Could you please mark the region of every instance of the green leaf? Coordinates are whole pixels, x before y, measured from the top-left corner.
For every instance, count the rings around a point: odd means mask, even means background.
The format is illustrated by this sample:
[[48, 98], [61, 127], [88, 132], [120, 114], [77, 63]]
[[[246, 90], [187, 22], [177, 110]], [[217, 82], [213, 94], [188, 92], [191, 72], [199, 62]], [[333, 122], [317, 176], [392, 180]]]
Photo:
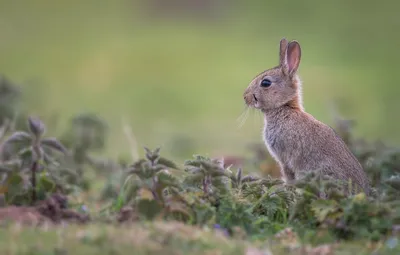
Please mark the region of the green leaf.
[[125, 201], [129, 202], [135, 198], [138, 192], [138, 191], [143, 185], [142, 181], [141, 181], [133, 176], [134, 175], [129, 175], [131, 176], [128, 176], [123, 184], [122, 189], [121, 187], [119, 198], [122, 194], [125, 200]]
[[157, 164], [158, 165], [156, 165], [152, 167], [151, 168], [152, 173], [151, 174], [150, 176], [152, 176], [157, 173], [163, 170], [166, 170], [165, 166]]
[[311, 209], [318, 220], [319, 221], [321, 222], [325, 220], [329, 214], [336, 212], [339, 208], [339, 207], [336, 201], [332, 200], [324, 200], [320, 199], [318, 200], [314, 200], [311, 204]]
[[190, 186], [194, 186], [200, 184], [201, 182], [204, 178], [204, 174], [200, 173], [195, 173], [197, 174], [190, 175], [185, 178], [183, 182], [183, 184]]
[[137, 209], [138, 213], [145, 217], [146, 219], [150, 220], [154, 219], [157, 215], [161, 213], [162, 209], [161, 205], [155, 200], [141, 199], [140, 199], [137, 204]]
[[212, 186], [218, 190], [219, 194], [228, 194], [231, 192], [232, 184], [231, 179], [225, 176], [218, 176], [220, 177], [215, 177], [211, 179]]
[[389, 185], [393, 188], [400, 191], [400, 176], [392, 176], [392, 177], [386, 180], [385, 183]]
[[0, 174], [9, 173], [11, 173], [13, 170], [10, 168], [6, 166], [2, 165], [0, 165]]
[[42, 154], [44, 163], [49, 164], [59, 165], [59, 164], [56, 160], [46, 153], [44, 153]]
[[4, 142], [4, 144], [21, 143], [25, 143], [29, 144], [32, 140], [31, 135], [27, 133], [22, 131], [19, 131], [15, 132], [7, 138]]
[[32, 158], [32, 148], [30, 147], [26, 148], [25, 148], [19, 151], [18, 153], [19, 159], [20, 157], [23, 161], [27, 160], [31, 160]]
[[5, 194], [6, 200], [8, 204], [13, 204], [21, 202], [21, 203], [25, 200], [24, 195], [28, 191], [24, 189], [24, 181], [22, 177], [18, 174], [12, 174], [8, 176], [8, 177], [5, 184], [6, 186], [6, 190]]
[[185, 170], [185, 171], [190, 173], [193, 174], [197, 175], [198, 174], [205, 175], [206, 173], [204, 169], [200, 167], [196, 167], [188, 166], [190, 167], [186, 167]]
[[236, 181], [238, 185], [240, 185], [242, 181], [242, 170], [243, 169], [239, 168], [236, 175]]
[[166, 214], [167, 218], [172, 219], [179, 221], [186, 222], [193, 222], [193, 214], [189, 207], [179, 199], [181, 198], [175, 199], [173, 196], [167, 203], [166, 207], [164, 210], [164, 214]]
[[166, 166], [166, 167], [178, 170], [180, 170], [180, 168], [172, 161], [168, 159], [161, 157], [160, 157], [157, 162], [158, 164]]
[[164, 186], [165, 187], [167, 186], [171, 186], [179, 188], [179, 182], [177, 178], [176, 178], [172, 175], [165, 171], [161, 171], [156, 174], [158, 183]]
[[152, 162], [156, 162], [158, 160], [159, 156], [160, 148], [157, 148], [153, 151], [152, 151], [146, 147], [144, 147], [145, 151], [146, 151], [146, 155], [145, 155], [148, 160]]
[[41, 174], [38, 185], [39, 187], [40, 188], [44, 188], [42, 189], [46, 192], [53, 192], [55, 190], [56, 184], [51, 180], [44, 174]]
[[254, 176], [246, 175], [248, 176], [244, 176], [241, 181], [243, 183], [247, 182], [251, 182], [259, 180], [260, 178]]
[[45, 131], [45, 127], [43, 123], [39, 118], [30, 116], [28, 119], [28, 127], [31, 132], [37, 137], [38, 137], [42, 136]]
[[14, 174], [10, 175], [7, 179], [7, 183], [10, 185], [17, 185], [23, 183], [23, 178], [18, 174]]
[[118, 196], [116, 201], [115, 202], [113, 206], [114, 210], [118, 211], [122, 209], [125, 203], [125, 197], [123, 193], [121, 191]]
[[59, 140], [53, 137], [49, 137], [51, 138], [45, 138], [41, 140], [41, 144], [55, 150], [65, 154], [67, 154], [68, 151], [67, 150]]

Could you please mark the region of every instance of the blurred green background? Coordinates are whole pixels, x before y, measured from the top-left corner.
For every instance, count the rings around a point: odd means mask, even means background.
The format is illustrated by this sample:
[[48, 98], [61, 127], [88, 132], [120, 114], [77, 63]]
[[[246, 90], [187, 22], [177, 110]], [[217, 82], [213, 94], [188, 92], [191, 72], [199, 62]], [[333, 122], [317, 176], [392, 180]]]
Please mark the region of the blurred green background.
[[[116, 1], [10, 1], [0, 0], [0, 73], [24, 87], [24, 99], [32, 114], [38, 115], [46, 120], [58, 114], [60, 122], [65, 123], [72, 115], [85, 111], [97, 113], [109, 121], [111, 132], [108, 152], [111, 157], [129, 151], [129, 144], [122, 130], [121, 118], [130, 125], [140, 147], [161, 145], [167, 156], [186, 157], [196, 153], [208, 155], [239, 154], [244, 151], [247, 144], [261, 141], [262, 115], [252, 110], [242, 128], [237, 119], [245, 111], [242, 93], [254, 76], [278, 63], [278, 44], [282, 37], [298, 40], [302, 47], [302, 60], [299, 71], [303, 82], [303, 97], [306, 110], [328, 124], [333, 125], [332, 104], [336, 103], [340, 114], [357, 121], [356, 133], [372, 139], [382, 139], [393, 144], [400, 143], [399, 93], [400, 79], [398, 72], [400, 66], [399, 1], [322, 1], [312, 0], [294, 1], [290, 0], [270, 1], [253, 0], [245, 1], [178, 0]], [[62, 131], [61, 124], [57, 128], [55, 132]]]

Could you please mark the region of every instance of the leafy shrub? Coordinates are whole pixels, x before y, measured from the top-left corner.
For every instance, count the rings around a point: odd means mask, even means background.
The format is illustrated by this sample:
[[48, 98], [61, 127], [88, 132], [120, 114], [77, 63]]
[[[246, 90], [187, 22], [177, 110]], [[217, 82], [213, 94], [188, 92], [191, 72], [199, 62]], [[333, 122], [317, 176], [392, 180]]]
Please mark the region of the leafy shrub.
[[138, 214], [147, 219], [161, 218], [168, 219], [181, 220], [187, 223], [213, 226], [231, 235], [238, 226], [252, 237], [264, 238], [288, 227], [293, 227], [303, 238], [320, 235], [324, 233], [334, 239], [364, 239], [377, 240], [391, 234], [393, 227], [400, 223], [400, 204], [398, 198], [400, 194], [399, 155], [398, 150], [368, 143], [362, 140], [355, 140], [352, 136], [350, 129], [346, 129], [341, 126], [340, 133], [363, 165], [372, 182], [373, 190], [371, 197], [366, 197], [364, 193], [348, 196], [349, 187], [329, 176], [324, 175], [319, 171], [313, 171], [306, 174], [292, 185], [286, 185], [280, 180], [268, 176], [260, 177], [253, 175], [243, 176], [243, 172], [240, 168], [234, 173], [229, 167], [225, 169], [223, 161], [200, 156], [184, 162], [183, 170], [174, 163], [159, 156], [160, 148], [153, 151], [146, 149], [146, 158], [135, 162], [127, 171], [122, 192], [120, 193], [118, 202], [114, 204], [115, 212], [128, 205]]

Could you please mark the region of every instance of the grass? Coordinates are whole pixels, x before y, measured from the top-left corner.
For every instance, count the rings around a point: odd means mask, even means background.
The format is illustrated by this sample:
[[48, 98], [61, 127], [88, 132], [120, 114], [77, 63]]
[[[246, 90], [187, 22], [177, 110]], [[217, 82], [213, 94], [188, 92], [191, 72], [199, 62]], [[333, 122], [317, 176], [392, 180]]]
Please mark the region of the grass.
[[121, 226], [114, 226], [98, 224], [83, 226], [67, 226], [55, 228], [50, 226], [44, 227], [40, 229], [22, 228], [17, 225], [11, 225], [7, 228], [0, 229], [0, 253], [11, 255], [31, 255], [86, 254], [106, 254], [113, 255], [134, 253], [139, 254], [239, 254], [255, 255], [268, 254], [278, 255], [283, 254], [311, 254], [337, 254], [341, 255], [350, 254], [371, 254], [375, 251], [379, 251], [379, 254], [396, 254], [400, 249], [391, 249], [389, 243], [366, 243], [362, 242], [342, 243], [334, 246], [330, 245], [311, 246], [303, 244], [294, 239], [289, 241], [278, 239], [262, 242], [251, 243], [239, 238], [226, 238], [222, 233], [207, 229], [202, 229], [174, 222], [167, 223], [163, 222], [152, 222]]
[[4, 254], [127, 254], [133, 251], [137, 254], [237, 254], [243, 254], [246, 244], [244, 241], [232, 242], [220, 234], [216, 234], [209, 231], [202, 230], [177, 223], [166, 224], [166, 223], [155, 222], [150, 224], [143, 224], [129, 225], [120, 227], [100, 225], [101, 224], [82, 227], [76, 226], [67, 226], [59, 228], [47, 227], [49, 228], [40, 230], [30, 229], [19, 230], [16, 226], [10, 228], [11, 232], [3, 229], [0, 233], [1, 239], [1, 246], [0, 251]]

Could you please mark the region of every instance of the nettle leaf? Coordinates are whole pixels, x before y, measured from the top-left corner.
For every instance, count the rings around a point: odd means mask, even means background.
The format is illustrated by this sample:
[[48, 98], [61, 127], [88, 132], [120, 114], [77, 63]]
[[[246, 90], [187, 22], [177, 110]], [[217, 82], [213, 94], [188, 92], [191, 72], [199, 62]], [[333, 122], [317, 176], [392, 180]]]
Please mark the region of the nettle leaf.
[[400, 177], [398, 174], [397, 176], [393, 176], [385, 181], [385, 183], [389, 185], [393, 188], [400, 191]]
[[178, 179], [166, 171], [161, 171], [156, 174], [158, 183], [162, 184], [164, 186], [172, 186], [178, 188], [180, 187]]
[[220, 171], [224, 169], [222, 168], [217, 164], [213, 162], [209, 161], [200, 161], [201, 166], [208, 171], [213, 172]]
[[158, 164], [156, 165], [151, 167], [151, 172], [152, 170], [151, 176], [163, 170], [166, 170], [165, 166]]
[[136, 197], [138, 192], [143, 185], [142, 180], [141, 182], [138, 178], [134, 178], [136, 177], [132, 175], [130, 176], [128, 176], [123, 185], [120, 192], [124, 197], [126, 202], [127, 200], [128, 202], [132, 200]]
[[192, 207], [195, 220], [195, 223], [200, 224], [206, 224], [212, 221], [215, 221], [216, 208], [212, 206], [208, 203], [200, 202], [201, 201], [196, 201], [196, 203], [193, 203]]
[[8, 186], [7, 186], [3, 184], [1, 184], [0, 187], [0, 193], [1, 195], [5, 194], [8, 190]]
[[14, 170], [10, 168], [10, 167], [2, 165], [0, 165], [0, 174], [7, 174], [12, 172]]
[[236, 177], [236, 181], [239, 186], [242, 182], [242, 170], [243, 169], [239, 168], [235, 177]]
[[152, 200], [154, 197], [152, 191], [148, 188], [140, 188], [137, 193], [138, 197], [138, 198], [143, 199]]
[[22, 143], [30, 144], [32, 140], [32, 139], [31, 135], [25, 132], [21, 131], [16, 131], [18, 132], [15, 132], [7, 138], [4, 142], [4, 144]]
[[190, 167], [186, 167], [185, 170], [185, 171], [190, 173], [193, 174], [201, 174], [205, 175], [205, 173], [206, 173], [204, 169], [200, 167], [188, 166]]
[[20, 196], [21, 196], [28, 191], [24, 188], [24, 179], [18, 174], [12, 174], [7, 177], [7, 178], [5, 183], [3, 189], [5, 189], [5, 196], [8, 204], [9, 203], [14, 203], [14, 201], [19, 200], [20, 200]]
[[23, 178], [18, 174], [14, 174], [10, 175], [7, 179], [8, 186], [9, 185], [18, 185], [22, 183], [23, 183]]
[[149, 220], [151, 220], [161, 213], [162, 209], [162, 208], [158, 201], [154, 200], [144, 199], [139, 199], [137, 203], [137, 212], [143, 217]]
[[47, 174], [41, 174], [38, 184], [38, 187], [42, 189], [46, 192], [53, 192], [55, 190], [56, 186], [56, 184], [45, 175]]
[[248, 176], [244, 176], [241, 180], [242, 183], [251, 182], [253, 182], [259, 180], [260, 178], [255, 176], [247, 175]]
[[211, 179], [212, 186], [217, 189], [220, 194], [229, 194], [230, 191], [231, 193], [232, 188], [232, 184], [231, 179], [225, 176], [218, 176], [220, 177], [215, 177]]
[[226, 177], [231, 178], [231, 177], [233, 173], [229, 170], [222, 168], [213, 168], [215, 169], [210, 169], [209, 174], [213, 177]]
[[32, 157], [32, 147], [27, 147], [29, 148], [25, 148], [19, 151], [18, 154], [19, 158], [20, 158], [24, 161], [29, 159], [29, 161]]
[[184, 222], [193, 222], [193, 214], [188, 206], [184, 203], [178, 199], [178, 200], [171, 198], [171, 200], [167, 202], [167, 203], [166, 207], [162, 213], [162, 215], [166, 216], [167, 219], [171, 219]]
[[184, 179], [183, 184], [190, 186], [192, 186], [199, 185], [204, 178], [204, 174], [202, 173], [197, 173], [188, 176]]
[[130, 167], [130, 169], [135, 169], [143, 167], [141, 166], [147, 161], [144, 159], [139, 159], [139, 160], [133, 163]]
[[194, 160], [186, 160], [184, 163], [185, 166], [191, 166], [196, 167], [200, 166], [200, 163]]
[[145, 155], [148, 160], [152, 162], [156, 162], [159, 158], [159, 156], [160, 148], [157, 148], [153, 151], [152, 151], [146, 147], [144, 147], [145, 151], [146, 151], [146, 155]]
[[314, 200], [311, 204], [311, 209], [314, 213], [315, 217], [317, 218], [319, 222], [323, 222], [329, 215], [334, 213], [338, 211], [339, 210], [339, 206], [337, 202], [333, 200], [327, 200], [317, 199], [319, 200]]
[[265, 191], [259, 200], [254, 204], [253, 208], [253, 212], [254, 212], [268, 216], [270, 219], [274, 218], [274, 220], [279, 220], [277, 219], [286, 220], [286, 212], [289, 207], [294, 201], [293, 194], [282, 186], [273, 186]]
[[28, 119], [28, 127], [31, 132], [37, 137], [38, 137], [42, 136], [45, 131], [45, 126], [44, 124], [39, 118], [30, 116]]
[[282, 185], [284, 182], [280, 179], [264, 178], [260, 180], [260, 184], [269, 188], [275, 186]]
[[159, 157], [159, 158], [157, 162], [158, 164], [163, 165], [166, 167], [178, 170], [180, 170], [180, 168], [172, 161], [163, 157]]
[[209, 162], [210, 164], [211, 160], [209, 158], [199, 155], [194, 155], [195, 160], [186, 160], [184, 164], [186, 166], [200, 167], [204, 162]]
[[59, 163], [52, 157], [46, 153], [44, 153], [42, 154], [44, 163], [49, 164], [47, 165], [52, 164], [53, 164], [57, 166], [59, 166]]
[[157, 156], [160, 152], [161, 148], [159, 147], [157, 148], [153, 151], [153, 154], [157, 154]]
[[41, 140], [41, 144], [55, 150], [60, 152], [64, 154], [67, 154], [68, 151], [59, 140], [53, 137], [49, 137], [51, 138], [45, 138]]

